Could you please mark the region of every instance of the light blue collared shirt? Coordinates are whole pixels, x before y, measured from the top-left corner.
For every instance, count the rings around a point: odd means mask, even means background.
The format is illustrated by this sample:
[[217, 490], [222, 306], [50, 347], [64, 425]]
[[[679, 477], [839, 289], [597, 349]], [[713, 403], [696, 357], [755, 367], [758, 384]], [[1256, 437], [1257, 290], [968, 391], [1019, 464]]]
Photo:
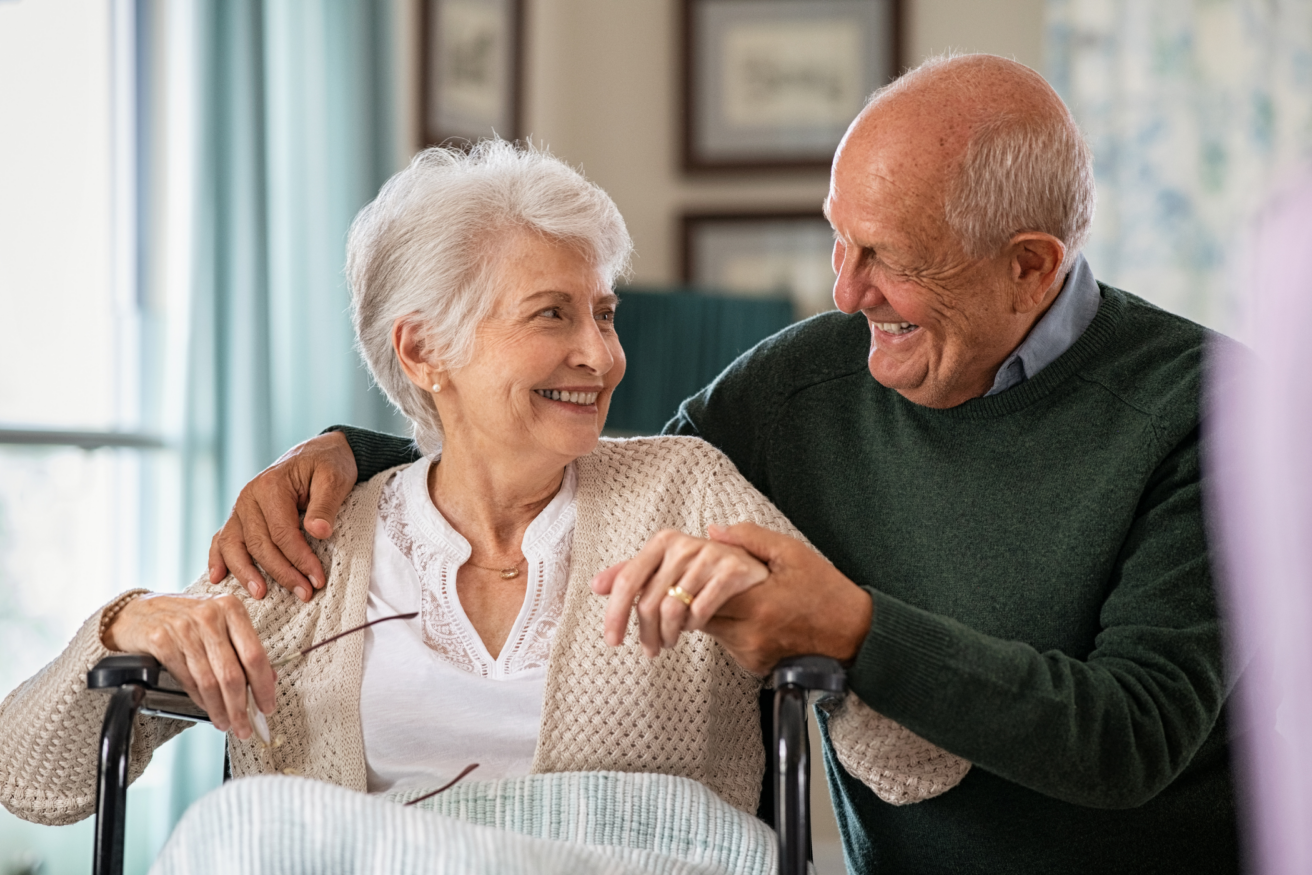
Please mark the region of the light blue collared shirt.
[[985, 397], [1000, 393], [1032, 378], [1067, 351], [1092, 323], [1101, 303], [1100, 290], [1084, 257], [1079, 255], [1055, 301], [1022, 342], [1004, 361], [997, 372], [992, 388], [986, 393]]

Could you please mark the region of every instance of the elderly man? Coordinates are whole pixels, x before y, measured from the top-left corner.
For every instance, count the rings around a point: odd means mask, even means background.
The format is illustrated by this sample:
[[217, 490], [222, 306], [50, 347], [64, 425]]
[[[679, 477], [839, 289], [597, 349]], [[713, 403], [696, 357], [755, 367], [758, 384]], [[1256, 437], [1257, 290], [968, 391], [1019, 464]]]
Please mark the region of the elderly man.
[[[853, 123], [836, 155], [826, 211], [835, 229], [836, 313], [806, 321], [763, 342], [682, 407], [668, 428], [712, 441], [787, 514], [829, 561], [794, 541], [744, 525], [711, 533], [761, 556], [772, 569], [766, 583], [724, 604], [699, 604], [706, 626], [746, 667], [763, 671], [784, 655], [820, 651], [848, 661], [851, 690], [866, 704], [975, 765], [956, 790], [906, 808], [883, 804], [837, 762], [826, 731], [826, 765], [851, 870], [897, 872], [1234, 872], [1238, 854], [1223, 707], [1227, 692], [1200, 504], [1199, 395], [1206, 331], [1120, 290], [1096, 283], [1079, 253], [1093, 214], [1091, 157], [1064, 105], [1042, 78], [1020, 64], [985, 55], [928, 62], [879, 93]], [[212, 551], [214, 575], [229, 568], [262, 589], [245, 546], [285, 586], [321, 585], [321, 572], [296, 530], [293, 503], [308, 507], [306, 528], [319, 535], [353, 480], [410, 457], [404, 444], [353, 432], [354, 465], [339, 434], [312, 440], [249, 487]], [[634, 597], [659, 585], [663, 544], [653, 543], [632, 562], [601, 575], [593, 588], [618, 595], [606, 633], [621, 631]], [[659, 635], [667, 600], [639, 600], [643, 635]]]

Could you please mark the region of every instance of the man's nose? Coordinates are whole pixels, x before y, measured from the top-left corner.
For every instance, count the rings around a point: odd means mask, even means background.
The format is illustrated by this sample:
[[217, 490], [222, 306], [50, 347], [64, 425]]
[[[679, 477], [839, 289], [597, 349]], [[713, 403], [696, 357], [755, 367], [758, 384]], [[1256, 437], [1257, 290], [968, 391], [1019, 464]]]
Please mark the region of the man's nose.
[[866, 270], [858, 270], [849, 257], [839, 264], [832, 295], [836, 306], [843, 313], [853, 314], [862, 310], [868, 310], [878, 306], [884, 302], [884, 297]]

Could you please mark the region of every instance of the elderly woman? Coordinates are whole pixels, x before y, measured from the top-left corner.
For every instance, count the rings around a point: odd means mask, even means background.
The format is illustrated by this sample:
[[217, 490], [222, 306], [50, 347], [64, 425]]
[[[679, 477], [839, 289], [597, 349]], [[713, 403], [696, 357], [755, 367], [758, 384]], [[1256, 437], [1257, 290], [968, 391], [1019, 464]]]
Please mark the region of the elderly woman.
[[[784, 533], [795, 531], [719, 452], [697, 439], [599, 440], [612, 394], [626, 367], [615, 329], [614, 279], [625, 269], [632, 244], [610, 197], [562, 163], [539, 151], [489, 141], [468, 154], [431, 148], [387, 184], [350, 229], [348, 269], [359, 346], [379, 385], [412, 422], [424, 458], [357, 486], [339, 515], [332, 538], [314, 544], [328, 574], [327, 586], [306, 604], [277, 586], [257, 601], [235, 579], [197, 583], [181, 596], [126, 592], [90, 618], [64, 653], [0, 705], [0, 802], [24, 818], [62, 824], [90, 814], [94, 797], [94, 749], [104, 701], [84, 689], [86, 669], [114, 651], [154, 654], [228, 735], [234, 776], [290, 772], [371, 793], [437, 786], [477, 761], [481, 779], [586, 770], [665, 773], [697, 780], [743, 812], [756, 810], [764, 763], [757, 708], [761, 679], [740, 668], [704, 633], [683, 634], [662, 654], [659, 642], [611, 647], [602, 639], [606, 602], [588, 587], [597, 572], [636, 554], [658, 530], [689, 533], [747, 520]], [[884, 720], [881, 744], [848, 752], [857, 769], [902, 802], [941, 792], [961, 777], [967, 765]], [[690, 538], [681, 563], [671, 570], [676, 612], [700, 593], [722, 597], [762, 582], [768, 569], [738, 548]], [[134, 740], [134, 776], [177, 725], [141, 717]], [[337, 639], [277, 672], [272, 665], [358, 625], [408, 612], [418, 615]], [[275, 745], [251, 737], [265, 720]]]

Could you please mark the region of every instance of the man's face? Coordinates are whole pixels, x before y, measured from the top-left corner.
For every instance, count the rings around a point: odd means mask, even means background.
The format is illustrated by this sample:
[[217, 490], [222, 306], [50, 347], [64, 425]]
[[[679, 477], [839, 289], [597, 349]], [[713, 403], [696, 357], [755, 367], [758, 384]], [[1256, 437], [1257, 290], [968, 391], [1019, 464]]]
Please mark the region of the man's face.
[[835, 159], [826, 211], [836, 233], [833, 262], [836, 275], [834, 298], [839, 309], [847, 313], [863, 312], [870, 324], [871, 342], [868, 363], [873, 378], [915, 403], [938, 408], [952, 407], [986, 393], [1000, 363], [1022, 340], [1029, 323], [1015, 318], [1007, 258], [971, 259], [963, 250], [944, 219], [944, 185], [961, 150], [950, 138], [916, 128], [916, 118], [899, 118], [897, 112], [868, 112], [847, 135]]

